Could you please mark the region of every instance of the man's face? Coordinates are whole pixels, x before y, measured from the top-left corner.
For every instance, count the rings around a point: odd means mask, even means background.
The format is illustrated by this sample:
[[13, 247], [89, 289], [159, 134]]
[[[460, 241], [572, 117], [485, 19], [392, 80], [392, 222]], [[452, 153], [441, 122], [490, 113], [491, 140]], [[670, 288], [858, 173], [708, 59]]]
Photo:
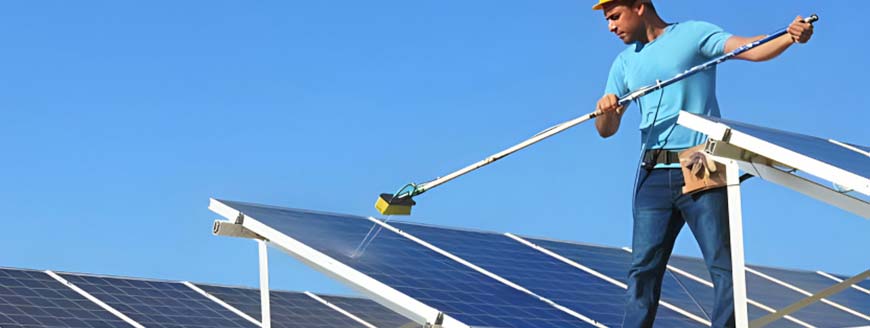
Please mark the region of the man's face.
[[642, 20], [640, 14], [640, 7], [637, 1], [617, 1], [605, 4], [603, 10], [605, 19], [608, 23], [608, 29], [615, 34], [626, 44], [635, 43], [638, 39], [638, 33], [642, 33]]

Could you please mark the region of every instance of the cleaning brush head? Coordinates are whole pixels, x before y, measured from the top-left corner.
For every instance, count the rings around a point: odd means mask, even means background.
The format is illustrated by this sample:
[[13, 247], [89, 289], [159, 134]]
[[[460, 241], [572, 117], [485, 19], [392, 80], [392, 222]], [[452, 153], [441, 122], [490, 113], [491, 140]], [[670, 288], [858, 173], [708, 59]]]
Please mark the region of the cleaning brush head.
[[417, 204], [410, 196], [396, 197], [392, 194], [386, 193], [381, 194], [376, 202], [375, 207], [382, 215], [410, 215], [412, 206]]

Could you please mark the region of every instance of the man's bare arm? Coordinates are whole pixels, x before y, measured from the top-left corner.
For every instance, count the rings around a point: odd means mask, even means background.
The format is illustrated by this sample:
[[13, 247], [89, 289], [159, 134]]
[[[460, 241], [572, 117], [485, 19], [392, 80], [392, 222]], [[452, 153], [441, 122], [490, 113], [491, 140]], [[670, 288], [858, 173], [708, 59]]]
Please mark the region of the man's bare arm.
[[[752, 61], [764, 61], [772, 59], [778, 56], [795, 43], [805, 43], [809, 41], [813, 33], [813, 28], [812, 24], [804, 22], [802, 17], [798, 16], [787, 29], [788, 33], [781, 36], [769, 42], [758, 46], [737, 56], [736, 58]], [[730, 52], [748, 43], [764, 38], [763, 34], [762, 36], [748, 37], [732, 36], [726, 41], [725, 48], [725, 53]]]
[[603, 113], [596, 118], [595, 125], [600, 135], [605, 138], [612, 136], [618, 131], [625, 106], [618, 106], [618, 97], [614, 94], [607, 94], [600, 99], [596, 105], [596, 110]]

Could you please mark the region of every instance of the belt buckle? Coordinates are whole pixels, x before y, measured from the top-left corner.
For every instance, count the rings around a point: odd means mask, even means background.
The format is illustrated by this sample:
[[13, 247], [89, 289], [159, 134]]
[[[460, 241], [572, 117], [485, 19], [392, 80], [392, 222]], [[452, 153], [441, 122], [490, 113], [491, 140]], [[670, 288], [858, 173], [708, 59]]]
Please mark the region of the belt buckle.
[[647, 170], [652, 170], [658, 163], [658, 157], [662, 149], [649, 149], [644, 152], [641, 163], [641, 167]]

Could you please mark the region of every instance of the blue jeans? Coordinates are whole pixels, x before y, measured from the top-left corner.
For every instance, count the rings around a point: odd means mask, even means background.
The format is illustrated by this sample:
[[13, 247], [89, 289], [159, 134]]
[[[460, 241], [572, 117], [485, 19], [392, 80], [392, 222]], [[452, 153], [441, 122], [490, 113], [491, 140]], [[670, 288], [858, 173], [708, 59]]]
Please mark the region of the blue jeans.
[[714, 285], [715, 300], [712, 321], [712, 327], [734, 327], [734, 310], [732, 284], [730, 245], [726, 188], [719, 188], [686, 195], [682, 195], [683, 177], [680, 168], [647, 170], [640, 168], [636, 184], [633, 215], [634, 219], [632, 251], [633, 257], [628, 276], [628, 286], [623, 327], [652, 327], [660, 296], [663, 276], [677, 236], [686, 222], [699, 245]]

